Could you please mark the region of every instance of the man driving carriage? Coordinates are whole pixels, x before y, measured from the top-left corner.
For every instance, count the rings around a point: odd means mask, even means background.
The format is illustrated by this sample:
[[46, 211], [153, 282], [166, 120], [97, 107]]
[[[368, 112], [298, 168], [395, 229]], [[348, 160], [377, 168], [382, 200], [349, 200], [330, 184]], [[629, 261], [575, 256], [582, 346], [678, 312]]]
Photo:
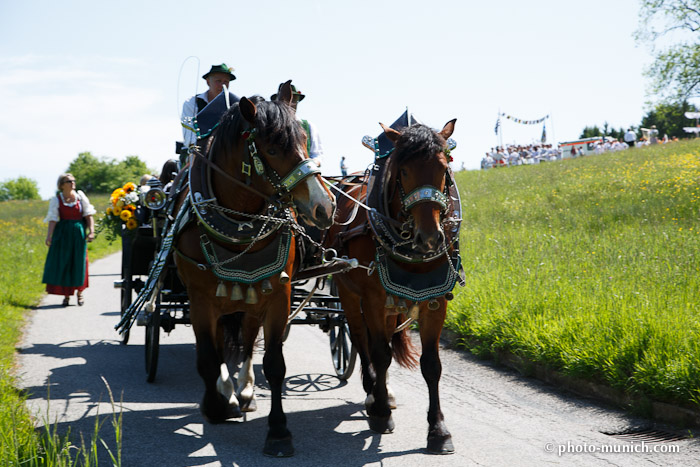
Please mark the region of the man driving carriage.
[[[219, 65], [213, 65], [208, 72], [201, 77], [207, 82], [208, 90], [192, 97], [184, 103], [181, 118], [181, 124], [183, 129], [184, 147], [188, 148], [195, 145], [203, 146], [202, 140], [198, 141], [198, 134], [196, 126], [195, 117], [210, 103], [223, 92], [224, 86], [228, 87], [231, 81], [236, 79], [232, 68], [223, 63]], [[239, 97], [229, 92], [229, 103], [239, 102]]]

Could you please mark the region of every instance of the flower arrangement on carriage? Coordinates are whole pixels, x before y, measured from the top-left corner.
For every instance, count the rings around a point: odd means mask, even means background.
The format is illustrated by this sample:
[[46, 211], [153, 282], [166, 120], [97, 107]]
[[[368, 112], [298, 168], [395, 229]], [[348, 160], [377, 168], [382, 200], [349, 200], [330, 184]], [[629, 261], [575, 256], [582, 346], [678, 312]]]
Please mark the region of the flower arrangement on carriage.
[[106, 209], [102, 217], [98, 222], [96, 230], [99, 234], [104, 231], [108, 241], [112, 242], [124, 232], [131, 232], [138, 228], [140, 224], [137, 213], [141, 208], [141, 198], [139, 192], [139, 188], [132, 182], [128, 182], [122, 187], [115, 189], [110, 196], [110, 204]]

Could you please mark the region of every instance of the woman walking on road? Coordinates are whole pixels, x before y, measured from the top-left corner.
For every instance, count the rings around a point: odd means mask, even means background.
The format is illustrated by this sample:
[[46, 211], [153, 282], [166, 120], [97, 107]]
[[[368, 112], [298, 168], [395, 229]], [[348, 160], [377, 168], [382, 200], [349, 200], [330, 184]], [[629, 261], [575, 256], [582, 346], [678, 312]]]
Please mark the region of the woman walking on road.
[[75, 189], [75, 177], [68, 172], [58, 177], [58, 194], [50, 200], [47, 216], [43, 221], [48, 223], [48, 231], [45, 243], [49, 248], [46, 260], [42, 282], [47, 284], [46, 289], [48, 294], [64, 295], [63, 306], [68, 306], [70, 296], [77, 291], [77, 302], [81, 307], [84, 302], [82, 291], [88, 287], [88, 269], [87, 242], [91, 242], [94, 238], [94, 222], [93, 215], [97, 212], [85, 194], [81, 191]]

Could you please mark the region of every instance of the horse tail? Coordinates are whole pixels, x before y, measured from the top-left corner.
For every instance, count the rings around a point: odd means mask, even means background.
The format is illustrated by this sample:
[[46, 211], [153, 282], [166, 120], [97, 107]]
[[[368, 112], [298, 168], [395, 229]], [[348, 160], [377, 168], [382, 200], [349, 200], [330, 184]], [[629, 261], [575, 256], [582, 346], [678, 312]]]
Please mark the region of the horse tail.
[[[395, 332], [392, 336], [392, 350], [393, 356], [397, 363], [404, 368], [413, 369], [417, 368], [419, 363], [417, 350], [413, 344], [408, 332], [408, 327], [399, 332]], [[397, 326], [401, 324], [401, 318], [397, 314]]]

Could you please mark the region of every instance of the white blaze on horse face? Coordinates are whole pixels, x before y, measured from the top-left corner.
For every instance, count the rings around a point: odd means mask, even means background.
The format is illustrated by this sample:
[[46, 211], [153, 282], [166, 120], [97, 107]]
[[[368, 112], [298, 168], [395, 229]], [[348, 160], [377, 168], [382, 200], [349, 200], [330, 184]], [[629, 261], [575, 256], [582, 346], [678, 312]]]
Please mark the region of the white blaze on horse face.
[[323, 184], [319, 176], [314, 175], [306, 178], [303, 183], [306, 186], [308, 194], [308, 203], [297, 203], [299, 214], [305, 222], [315, 226], [320, 229], [324, 229], [328, 228], [332, 225], [336, 207], [335, 198]]

